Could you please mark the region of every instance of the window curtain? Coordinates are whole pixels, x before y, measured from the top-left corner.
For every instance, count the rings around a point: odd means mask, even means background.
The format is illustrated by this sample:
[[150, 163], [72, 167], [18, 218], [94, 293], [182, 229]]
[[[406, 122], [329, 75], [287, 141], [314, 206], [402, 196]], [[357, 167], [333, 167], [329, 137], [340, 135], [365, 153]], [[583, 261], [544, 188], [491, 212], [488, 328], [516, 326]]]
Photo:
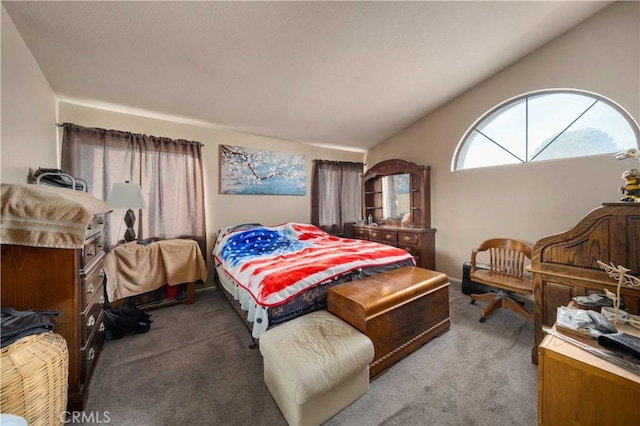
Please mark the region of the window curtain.
[[345, 223], [353, 223], [362, 217], [362, 183], [363, 163], [329, 161], [327, 160], [314, 160], [312, 187], [312, 223], [331, 234], [340, 235], [344, 234]]
[[[89, 193], [105, 201], [114, 183], [128, 181], [140, 184], [147, 208], [135, 211], [136, 220], [134, 227], [138, 240], [150, 239], [191, 238], [197, 241], [206, 259], [206, 236], [204, 206], [204, 192], [202, 162], [202, 143], [165, 138], [114, 130], [83, 127], [65, 122], [62, 143], [62, 168], [67, 174], [87, 180]], [[113, 247], [123, 236], [127, 226], [123, 224], [125, 210], [118, 209], [109, 216], [106, 229], [107, 247]]]

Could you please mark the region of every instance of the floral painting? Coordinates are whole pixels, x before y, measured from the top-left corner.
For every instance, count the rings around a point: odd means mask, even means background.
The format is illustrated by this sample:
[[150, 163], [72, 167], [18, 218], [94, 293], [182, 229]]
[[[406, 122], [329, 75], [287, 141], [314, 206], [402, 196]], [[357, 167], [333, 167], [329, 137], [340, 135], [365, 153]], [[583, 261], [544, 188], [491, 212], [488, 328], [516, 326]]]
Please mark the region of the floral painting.
[[220, 194], [262, 195], [306, 195], [306, 159], [304, 155], [300, 155], [261, 150], [228, 145], [219, 145], [220, 169], [221, 173], [220, 182]]

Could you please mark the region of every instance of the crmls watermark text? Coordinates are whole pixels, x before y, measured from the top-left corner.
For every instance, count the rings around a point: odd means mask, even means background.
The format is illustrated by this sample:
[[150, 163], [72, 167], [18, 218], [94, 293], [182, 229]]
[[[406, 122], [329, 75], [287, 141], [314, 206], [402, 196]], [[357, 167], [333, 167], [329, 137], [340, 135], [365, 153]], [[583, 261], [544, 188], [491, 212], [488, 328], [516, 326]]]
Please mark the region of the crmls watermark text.
[[110, 411], [98, 411], [84, 412], [74, 411], [70, 412], [66, 411], [61, 414], [61, 421], [67, 424], [81, 423], [96, 424], [105, 424], [110, 423]]

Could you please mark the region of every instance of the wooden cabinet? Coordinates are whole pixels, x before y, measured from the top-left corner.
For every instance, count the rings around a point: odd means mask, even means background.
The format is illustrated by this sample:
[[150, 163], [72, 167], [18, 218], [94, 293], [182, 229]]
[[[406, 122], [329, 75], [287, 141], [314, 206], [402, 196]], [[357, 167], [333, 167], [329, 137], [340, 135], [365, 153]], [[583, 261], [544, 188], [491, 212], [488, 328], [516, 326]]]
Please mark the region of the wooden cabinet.
[[435, 270], [435, 229], [431, 227], [430, 194], [430, 166], [422, 166], [400, 159], [389, 159], [376, 164], [363, 174], [363, 218], [368, 219], [370, 215], [375, 226], [358, 224], [353, 226], [355, 238], [364, 239], [394, 246], [404, 249], [416, 258], [417, 266], [427, 269]]
[[354, 233], [356, 238], [377, 242], [401, 248], [413, 255], [416, 258], [417, 266], [427, 269], [436, 270], [435, 257], [435, 229], [431, 228], [426, 229], [398, 228], [382, 226], [354, 225]]
[[637, 424], [640, 417], [640, 376], [603, 359], [555, 336], [547, 335], [538, 348], [538, 425], [626, 425]]
[[[379, 162], [363, 174], [363, 216], [365, 220], [371, 215], [374, 223], [399, 226], [402, 222], [406, 227], [421, 228], [429, 228], [431, 224], [430, 197], [430, 167], [418, 165], [414, 163], [399, 159], [391, 159]], [[400, 176], [400, 183], [397, 187], [387, 179]], [[400, 208], [396, 211], [385, 212], [385, 200], [390, 209]]]
[[82, 411], [92, 371], [102, 347], [104, 325], [102, 321], [104, 296], [104, 271], [103, 267], [104, 251], [103, 227], [105, 219], [105, 213], [95, 216], [89, 225], [85, 237], [84, 247], [80, 249], [65, 249], [2, 244], [1, 253], [1, 306], [9, 306], [19, 310], [28, 310], [32, 309], [57, 311], [59, 315], [54, 319], [55, 325], [54, 331], [66, 339], [69, 352], [69, 391], [68, 407], [69, 411]]
[[[534, 298], [535, 343], [532, 353], [533, 362], [537, 363], [537, 348], [544, 336], [542, 326], [551, 326], [555, 323], [557, 307], [568, 305], [572, 297], [594, 293], [604, 293], [604, 288], [615, 293], [617, 281], [608, 276], [598, 265], [598, 260], [607, 264], [611, 263], [629, 268], [632, 275], [640, 276], [640, 203], [606, 203], [589, 213], [574, 227], [563, 233], [543, 238], [534, 244], [531, 267]], [[640, 288], [622, 287], [621, 294], [629, 312], [633, 314], [640, 314]]]

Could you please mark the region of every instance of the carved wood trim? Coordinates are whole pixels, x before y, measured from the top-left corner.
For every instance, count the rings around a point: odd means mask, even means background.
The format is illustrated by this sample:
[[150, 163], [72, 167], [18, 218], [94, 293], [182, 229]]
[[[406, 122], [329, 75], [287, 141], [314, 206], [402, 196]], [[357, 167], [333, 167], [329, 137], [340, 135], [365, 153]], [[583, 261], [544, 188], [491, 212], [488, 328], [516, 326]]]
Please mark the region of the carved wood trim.
[[388, 159], [390, 160], [385, 160], [378, 163], [373, 166], [363, 174], [363, 180], [365, 181], [380, 176], [384, 176], [405, 173], [420, 174], [424, 171], [430, 169], [430, 166], [422, 166], [415, 164], [415, 163], [400, 159]]

